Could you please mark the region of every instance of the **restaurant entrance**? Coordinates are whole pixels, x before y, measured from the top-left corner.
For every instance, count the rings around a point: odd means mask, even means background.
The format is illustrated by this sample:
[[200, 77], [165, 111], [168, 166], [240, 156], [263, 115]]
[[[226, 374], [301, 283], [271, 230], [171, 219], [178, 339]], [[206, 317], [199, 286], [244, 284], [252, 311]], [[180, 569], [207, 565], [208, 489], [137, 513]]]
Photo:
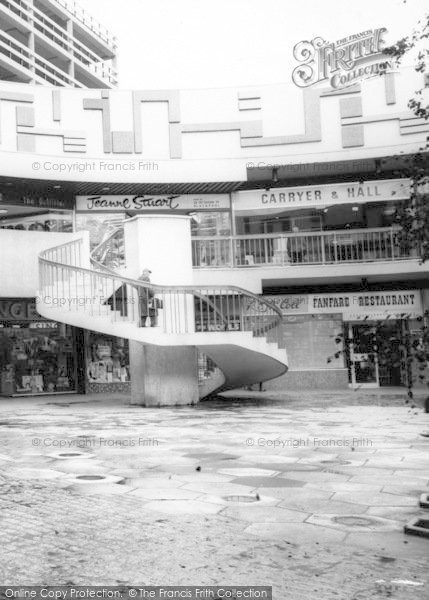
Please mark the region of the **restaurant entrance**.
[[[368, 387], [401, 386], [405, 384], [406, 376], [403, 370], [401, 351], [402, 321], [393, 320], [380, 324], [374, 323], [351, 322], [347, 324], [349, 344], [347, 350], [347, 359], [349, 371], [350, 383], [352, 388]], [[384, 351], [380, 354], [376, 338], [382, 339], [384, 343], [391, 345], [391, 350], [388, 354]]]

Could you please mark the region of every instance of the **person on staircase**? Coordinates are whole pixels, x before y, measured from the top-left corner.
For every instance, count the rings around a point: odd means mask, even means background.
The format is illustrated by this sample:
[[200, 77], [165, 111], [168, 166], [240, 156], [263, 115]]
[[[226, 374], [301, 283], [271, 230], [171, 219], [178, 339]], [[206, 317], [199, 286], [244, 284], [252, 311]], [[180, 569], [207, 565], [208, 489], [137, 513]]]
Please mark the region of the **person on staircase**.
[[[154, 296], [154, 293], [152, 289], [148, 287], [143, 287], [139, 286], [137, 289], [138, 296], [139, 318], [139, 327], [145, 327], [147, 318], [150, 314], [150, 326], [156, 326], [156, 319], [151, 313], [150, 305], [152, 300]], [[150, 277], [151, 271], [146, 267], [142, 272], [140, 276], [138, 277], [138, 281], [141, 281], [145, 283], [150, 283]]]

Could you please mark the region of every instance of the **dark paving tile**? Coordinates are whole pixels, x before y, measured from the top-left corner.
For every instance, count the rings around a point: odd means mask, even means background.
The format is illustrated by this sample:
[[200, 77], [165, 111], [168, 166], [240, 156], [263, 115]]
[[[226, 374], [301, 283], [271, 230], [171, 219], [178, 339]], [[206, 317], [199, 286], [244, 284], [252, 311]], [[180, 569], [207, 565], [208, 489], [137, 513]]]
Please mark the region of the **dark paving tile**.
[[206, 469], [214, 470], [218, 470], [226, 468], [250, 468], [255, 467], [254, 463], [250, 463], [242, 461], [238, 461], [233, 459], [211, 461], [202, 459], [202, 467]]
[[305, 485], [305, 481], [292, 480], [283, 478], [267, 477], [249, 476], [247, 477], [239, 477], [232, 480], [231, 483], [248, 486], [256, 488], [263, 487], [301, 487]]
[[229, 460], [238, 459], [240, 456], [223, 453], [211, 452], [191, 452], [183, 455], [190, 458], [195, 458], [203, 460]]

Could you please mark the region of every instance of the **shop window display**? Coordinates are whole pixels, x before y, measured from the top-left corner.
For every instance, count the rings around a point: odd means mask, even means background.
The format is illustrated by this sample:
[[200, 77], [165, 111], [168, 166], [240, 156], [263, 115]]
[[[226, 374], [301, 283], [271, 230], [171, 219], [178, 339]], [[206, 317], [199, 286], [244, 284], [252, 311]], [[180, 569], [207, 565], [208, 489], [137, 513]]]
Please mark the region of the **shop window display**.
[[5, 324], [0, 329], [0, 357], [1, 379], [1, 394], [9, 396], [14, 395], [29, 395], [64, 392], [72, 392], [76, 390], [76, 377], [75, 356], [72, 329], [65, 325], [53, 322], [35, 322], [27, 324]]
[[52, 212], [40, 214], [1, 219], [0, 222], [0, 228], [21, 230], [34, 231], [61, 232], [73, 232], [72, 211], [50, 211]]
[[129, 375], [129, 355], [128, 342], [121, 338], [111, 337], [93, 332], [89, 332], [87, 342], [87, 378], [89, 383], [107, 383], [128, 382], [130, 378]]
[[196, 212], [192, 214], [191, 227], [191, 236], [226, 236], [231, 235], [231, 229], [230, 216], [229, 212]]

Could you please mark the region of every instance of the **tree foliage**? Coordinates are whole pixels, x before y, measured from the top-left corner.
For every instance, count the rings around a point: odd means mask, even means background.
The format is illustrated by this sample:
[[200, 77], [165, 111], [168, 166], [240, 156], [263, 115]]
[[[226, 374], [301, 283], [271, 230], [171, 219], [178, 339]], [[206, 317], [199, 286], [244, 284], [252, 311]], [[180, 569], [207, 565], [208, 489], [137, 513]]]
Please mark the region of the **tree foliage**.
[[[417, 318], [418, 326], [413, 329], [410, 319], [405, 315], [397, 321], [398, 325], [393, 333], [386, 335], [386, 320], [377, 322], [368, 332], [371, 351], [376, 355], [379, 365], [401, 369], [407, 390], [406, 402], [414, 409], [414, 391], [417, 384], [429, 386], [428, 368], [429, 362], [429, 310], [426, 310], [424, 316]], [[423, 263], [429, 259], [429, 136], [415, 154], [396, 156], [398, 176], [410, 179], [410, 197], [395, 213], [396, 222], [399, 227], [395, 243], [412, 256], [414, 254]], [[410, 34], [382, 51], [399, 66], [407, 55], [415, 51], [414, 62], [414, 70], [421, 75], [421, 86], [408, 101], [408, 107], [418, 119], [429, 120], [429, 106], [426, 102], [429, 91], [429, 12], [422, 17]], [[332, 356], [328, 358], [328, 362], [342, 354], [349, 354], [350, 361], [356, 346], [356, 341], [341, 333], [335, 340], [340, 349]], [[425, 401], [426, 411], [429, 411], [429, 396]]]
[[[429, 259], [429, 188], [428, 183], [429, 163], [428, 152], [429, 148], [428, 137], [418, 152], [409, 157], [404, 162], [403, 157], [397, 157], [398, 162], [400, 159], [402, 177], [409, 177], [411, 184], [410, 197], [397, 212], [396, 220], [400, 228], [397, 238], [397, 243], [405, 250], [415, 252], [423, 263]], [[396, 64], [400, 65], [406, 56], [414, 52], [414, 68], [416, 72], [422, 75], [420, 87], [408, 101], [408, 106], [415, 116], [424, 120], [429, 120], [429, 106], [426, 102], [429, 89], [429, 47], [427, 43], [429, 39], [429, 13], [426, 13], [409, 35], [399, 40], [394, 44], [384, 49], [383, 53], [395, 60]]]

